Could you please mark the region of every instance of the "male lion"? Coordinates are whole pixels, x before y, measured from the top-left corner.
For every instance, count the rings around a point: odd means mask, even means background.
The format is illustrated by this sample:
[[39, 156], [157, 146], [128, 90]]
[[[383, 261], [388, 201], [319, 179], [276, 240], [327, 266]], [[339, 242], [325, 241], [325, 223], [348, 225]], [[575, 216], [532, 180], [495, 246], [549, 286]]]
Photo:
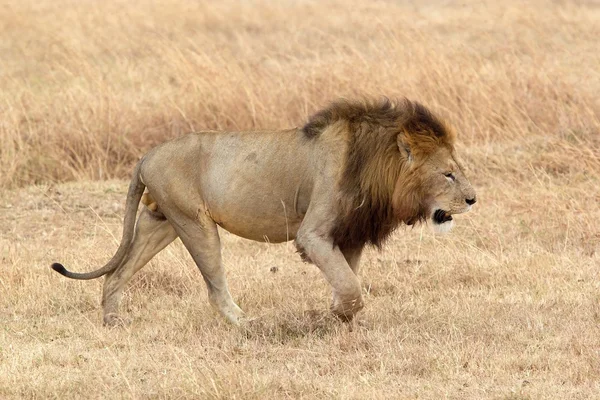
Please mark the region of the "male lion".
[[[379, 247], [400, 223], [410, 224], [431, 219], [434, 227], [450, 227], [452, 216], [469, 210], [476, 200], [475, 193], [455, 157], [453, 131], [421, 104], [407, 100], [385, 101], [339, 101], [314, 115], [304, 127], [274, 132], [203, 132], [186, 135], [158, 146], [145, 155], [136, 166], [127, 196], [122, 242], [113, 258], [103, 268], [87, 273], [72, 273], [56, 262], [51, 268], [65, 276], [76, 279], [91, 279], [106, 275], [102, 300], [105, 325], [119, 323], [118, 308], [124, 286], [151, 258], [178, 237], [190, 252], [207, 285], [210, 303], [232, 323], [239, 324], [244, 314], [232, 299], [221, 263], [221, 251], [217, 225], [244, 238], [275, 243], [294, 239], [302, 258], [315, 264], [324, 274], [333, 289], [332, 312], [344, 320], [349, 320], [364, 306], [357, 274], [361, 252], [367, 243]], [[146, 205], [135, 222], [140, 199]]]

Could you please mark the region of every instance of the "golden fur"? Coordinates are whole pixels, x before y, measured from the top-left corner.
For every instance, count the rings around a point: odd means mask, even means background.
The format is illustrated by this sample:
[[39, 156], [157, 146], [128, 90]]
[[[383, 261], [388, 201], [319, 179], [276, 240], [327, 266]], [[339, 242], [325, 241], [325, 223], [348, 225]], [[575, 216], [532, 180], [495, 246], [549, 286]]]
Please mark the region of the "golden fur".
[[[475, 200], [475, 194], [454, 155], [454, 134], [441, 120], [420, 104], [406, 100], [386, 101], [340, 101], [315, 114], [303, 128], [271, 132], [202, 132], [183, 136], [152, 149], [136, 166], [127, 197], [122, 243], [114, 256], [103, 268], [87, 273], [71, 273], [58, 263], [51, 267], [63, 275], [76, 279], [92, 279], [106, 274], [103, 292], [104, 322], [110, 325], [119, 322], [118, 307], [123, 289], [128, 280], [156, 254], [179, 236], [188, 249], [205, 279], [211, 304], [233, 323], [240, 323], [243, 313], [231, 297], [221, 262], [221, 252], [217, 226], [248, 239], [275, 242], [294, 240], [300, 253], [320, 268], [333, 288], [334, 296], [332, 311], [343, 319], [351, 319], [363, 306], [358, 271], [360, 257], [365, 244], [380, 245], [400, 223], [411, 224], [431, 218], [434, 225], [445, 226], [452, 222], [452, 215], [468, 211]], [[136, 221], [136, 214], [140, 201], [145, 205]]]

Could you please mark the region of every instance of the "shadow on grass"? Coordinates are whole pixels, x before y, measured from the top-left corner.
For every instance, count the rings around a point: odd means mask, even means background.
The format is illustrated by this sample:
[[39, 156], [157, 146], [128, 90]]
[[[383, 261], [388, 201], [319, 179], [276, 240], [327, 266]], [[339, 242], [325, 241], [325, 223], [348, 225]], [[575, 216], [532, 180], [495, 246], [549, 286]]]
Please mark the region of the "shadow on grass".
[[288, 312], [278, 315], [277, 318], [260, 317], [246, 322], [241, 329], [243, 337], [248, 340], [252, 340], [283, 344], [300, 339], [311, 337], [322, 338], [338, 332], [343, 329], [349, 329], [349, 325], [343, 322], [328, 312], [312, 310], [307, 310], [300, 314]]

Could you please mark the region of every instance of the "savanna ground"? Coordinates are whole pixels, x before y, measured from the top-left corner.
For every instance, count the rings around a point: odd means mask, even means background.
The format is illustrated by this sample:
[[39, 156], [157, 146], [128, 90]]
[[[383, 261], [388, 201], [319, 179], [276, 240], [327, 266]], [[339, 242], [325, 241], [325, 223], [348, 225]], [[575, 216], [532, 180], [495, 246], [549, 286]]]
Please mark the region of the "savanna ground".
[[[23, 0], [0, 7], [0, 398], [256, 398], [583, 399], [600, 397], [600, 50], [600, 5], [596, 2], [576, 1], [488, 2], [430, 1], [409, 3], [342, 1], [237, 2]], [[362, 95], [404, 96], [421, 101], [446, 117], [459, 131], [459, 150], [480, 199], [472, 213], [456, 218], [457, 228], [448, 236], [433, 236], [429, 227], [399, 229], [383, 252], [368, 251], [361, 271], [366, 307], [352, 328], [318, 312], [329, 308], [330, 293], [326, 282], [315, 266], [302, 264], [291, 245], [258, 244], [223, 233], [223, 256], [234, 298], [256, 320], [241, 330], [230, 326], [209, 307], [203, 280], [180, 243], [172, 244], [134, 278], [125, 295], [122, 312], [134, 321], [127, 329], [102, 328], [99, 301], [102, 281], [69, 281], [48, 269], [53, 260], [79, 271], [95, 269], [112, 257], [120, 238], [127, 179], [137, 158], [153, 145], [191, 130], [281, 128], [301, 125], [309, 114], [336, 98]]]

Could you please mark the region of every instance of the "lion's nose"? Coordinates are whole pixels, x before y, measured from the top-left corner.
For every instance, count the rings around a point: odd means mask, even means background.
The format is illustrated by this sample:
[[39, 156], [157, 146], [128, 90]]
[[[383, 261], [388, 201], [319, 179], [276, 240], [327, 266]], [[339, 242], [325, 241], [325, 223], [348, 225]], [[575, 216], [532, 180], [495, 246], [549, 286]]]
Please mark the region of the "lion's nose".
[[466, 202], [468, 205], [472, 205], [476, 203], [476, 198], [474, 197], [471, 199], [466, 199]]

